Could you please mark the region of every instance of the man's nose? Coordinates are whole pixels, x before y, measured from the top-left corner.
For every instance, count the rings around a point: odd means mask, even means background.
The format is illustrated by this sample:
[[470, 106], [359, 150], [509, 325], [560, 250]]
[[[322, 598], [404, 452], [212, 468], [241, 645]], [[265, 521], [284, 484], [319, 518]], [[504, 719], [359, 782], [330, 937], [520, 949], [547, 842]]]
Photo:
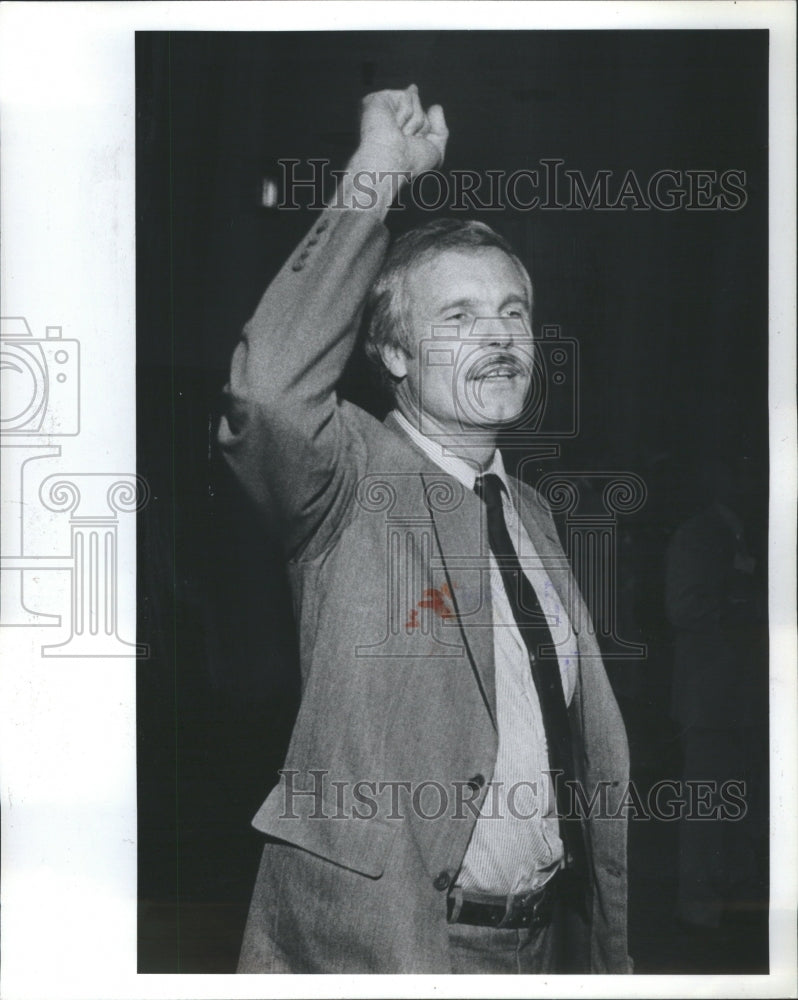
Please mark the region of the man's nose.
[[473, 333], [486, 344], [491, 347], [505, 349], [511, 348], [515, 342], [526, 335], [522, 321], [516, 317], [495, 317], [476, 320]]

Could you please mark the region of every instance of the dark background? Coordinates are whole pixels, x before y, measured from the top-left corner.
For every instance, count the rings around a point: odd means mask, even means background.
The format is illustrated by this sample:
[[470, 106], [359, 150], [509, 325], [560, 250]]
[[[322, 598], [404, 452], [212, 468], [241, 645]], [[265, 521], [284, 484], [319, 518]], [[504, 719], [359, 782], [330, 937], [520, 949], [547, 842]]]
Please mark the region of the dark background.
[[[746, 454], [754, 468], [757, 505], [749, 542], [764, 557], [767, 489], [767, 32], [666, 32], [541, 32], [138, 33], [136, 49], [137, 123], [137, 460], [153, 496], [139, 523], [139, 640], [151, 645], [138, 673], [140, 971], [233, 971], [262, 838], [249, 825], [282, 762], [298, 701], [298, 674], [290, 602], [277, 545], [252, 515], [214, 450], [219, 398], [234, 343], [270, 279], [313, 221], [314, 211], [270, 211], [259, 204], [262, 177], [279, 177], [277, 159], [325, 157], [341, 168], [357, 141], [358, 103], [368, 91], [418, 83], [423, 103], [442, 103], [451, 133], [445, 169], [513, 171], [555, 156], [590, 179], [599, 168], [613, 170], [615, 186], [630, 168], [644, 181], [658, 169], [745, 170], [748, 201], [741, 211], [509, 211], [482, 216], [509, 238], [529, 266], [536, 289], [535, 325], [557, 324], [580, 345], [580, 432], [538, 471], [629, 470], [645, 480], [649, 496], [642, 510], [621, 524], [620, 620], [627, 640], [648, 644], [645, 660], [607, 663], [630, 733], [634, 776], [641, 784], [679, 775], [678, 746], [669, 716], [670, 636], [663, 609], [663, 554], [673, 528], [707, 501], [702, 473], [712, 456]], [[673, 927], [675, 825], [631, 823], [630, 950], [642, 972], [703, 970]], [[729, 940], [714, 960], [721, 971], [765, 970], [767, 945], [761, 931]], [[346, 382], [350, 395], [379, 409], [363, 365], [355, 359]], [[420, 221], [418, 210], [393, 210], [388, 225], [397, 232]]]

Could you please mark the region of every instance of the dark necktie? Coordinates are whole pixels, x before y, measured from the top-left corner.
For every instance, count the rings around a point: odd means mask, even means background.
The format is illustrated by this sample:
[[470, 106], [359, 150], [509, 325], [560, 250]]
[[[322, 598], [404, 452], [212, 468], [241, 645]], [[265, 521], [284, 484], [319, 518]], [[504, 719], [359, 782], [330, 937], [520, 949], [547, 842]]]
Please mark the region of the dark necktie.
[[489, 544], [500, 572], [508, 599], [521, 635], [528, 651], [532, 675], [537, 692], [548, 746], [550, 768], [560, 773], [555, 783], [561, 837], [565, 848], [566, 865], [579, 879], [586, 874], [585, 848], [579, 817], [567, 818], [572, 811], [567, 782], [573, 782], [575, 775], [570, 723], [562, 685], [558, 660], [555, 655], [542, 659], [538, 651], [541, 646], [554, 646], [553, 639], [534, 588], [523, 571], [505, 522], [502, 499], [503, 482], [496, 474], [487, 474], [476, 478], [474, 490], [486, 505]]

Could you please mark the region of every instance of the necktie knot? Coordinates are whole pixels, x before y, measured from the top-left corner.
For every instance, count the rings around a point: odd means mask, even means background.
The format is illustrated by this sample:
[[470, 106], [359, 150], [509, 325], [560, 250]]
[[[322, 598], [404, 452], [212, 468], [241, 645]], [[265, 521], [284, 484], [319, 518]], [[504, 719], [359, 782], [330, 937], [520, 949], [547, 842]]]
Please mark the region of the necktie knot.
[[489, 509], [502, 509], [502, 492], [504, 485], [500, 477], [494, 473], [488, 473], [477, 476], [474, 486], [474, 491], [478, 497], [482, 500]]

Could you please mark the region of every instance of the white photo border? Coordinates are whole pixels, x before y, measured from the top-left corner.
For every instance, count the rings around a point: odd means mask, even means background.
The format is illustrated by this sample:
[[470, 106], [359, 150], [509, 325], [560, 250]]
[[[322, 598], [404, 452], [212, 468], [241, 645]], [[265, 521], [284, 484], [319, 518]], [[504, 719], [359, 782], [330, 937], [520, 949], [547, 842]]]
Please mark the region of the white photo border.
[[[81, 434], [57, 439], [64, 465], [80, 477], [83, 500], [103, 476], [130, 484], [135, 472], [135, 32], [161, 30], [313, 30], [503, 28], [543, 29], [768, 28], [770, 33], [770, 411], [771, 477], [770, 603], [772, 655], [771, 702], [771, 843], [771, 975], [761, 976], [544, 977], [534, 985], [539, 996], [796, 996], [796, 882], [798, 870], [795, 584], [796, 427], [795, 422], [795, 7], [787, 2], [471, 3], [136, 3], [4, 3], [0, 6], [2, 314], [25, 318], [34, 338], [44, 338], [48, 326], [81, 343]], [[526, 996], [526, 980], [437, 976], [279, 977], [136, 974], [136, 821], [135, 658], [109, 649], [68, 660], [41, 655], [44, 629], [34, 626], [0, 632], [2, 729], [2, 994], [7, 1000], [208, 997]], [[135, 637], [135, 495], [118, 514], [119, 603], [116, 636], [123, 644]], [[57, 553], [67, 544], [55, 517], [39, 526]], [[67, 573], [54, 573], [53, 607], [67, 607]], [[9, 520], [20, 515], [4, 474], [3, 513]]]

